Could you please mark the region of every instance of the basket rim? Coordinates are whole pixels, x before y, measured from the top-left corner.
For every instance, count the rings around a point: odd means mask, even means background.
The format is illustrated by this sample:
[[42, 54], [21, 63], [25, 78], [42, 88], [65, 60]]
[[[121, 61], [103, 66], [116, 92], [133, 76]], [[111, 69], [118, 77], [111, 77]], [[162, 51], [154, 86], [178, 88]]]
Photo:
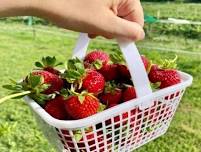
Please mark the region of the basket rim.
[[27, 96], [24, 97], [25, 102], [31, 107], [33, 111], [39, 115], [41, 119], [42, 119], [51, 126], [61, 129], [66, 129], [73, 130], [81, 128], [90, 126], [94, 124], [99, 123], [108, 119], [108, 115], [109, 113], [110, 117], [114, 116], [120, 113], [122, 113], [131, 108], [140, 105], [144, 102], [148, 100], [151, 100], [165, 94], [173, 92], [179, 89], [183, 89], [191, 85], [193, 80], [193, 77], [189, 74], [179, 71], [179, 73], [182, 79], [182, 82], [173, 86], [168, 87], [154, 92], [145, 96], [139, 98], [133, 99], [127, 102], [120, 104], [117, 106], [107, 109], [102, 112], [96, 114], [86, 118], [77, 120], [59, 120], [54, 118], [45, 111], [39, 104], [29, 97]]

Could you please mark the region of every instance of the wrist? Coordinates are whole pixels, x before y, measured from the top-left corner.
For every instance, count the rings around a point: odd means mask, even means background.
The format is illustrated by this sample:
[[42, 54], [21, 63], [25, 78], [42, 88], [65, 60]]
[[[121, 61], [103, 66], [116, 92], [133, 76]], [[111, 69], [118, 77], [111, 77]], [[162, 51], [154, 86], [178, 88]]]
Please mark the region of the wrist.
[[[69, 16], [68, 14], [70, 14], [72, 9], [68, 6], [71, 6], [72, 1], [75, 1], [73, 0], [59, 0], [59, 3], [58, 0], [34, 0], [34, 2], [32, 3], [30, 8], [31, 16], [35, 16], [46, 19], [53, 22], [54, 23], [60, 24], [63, 20], [64, 23], [65, 21]], [[63, 19], [65, 18], [61, 18], [65, 16], [67, 18]]]

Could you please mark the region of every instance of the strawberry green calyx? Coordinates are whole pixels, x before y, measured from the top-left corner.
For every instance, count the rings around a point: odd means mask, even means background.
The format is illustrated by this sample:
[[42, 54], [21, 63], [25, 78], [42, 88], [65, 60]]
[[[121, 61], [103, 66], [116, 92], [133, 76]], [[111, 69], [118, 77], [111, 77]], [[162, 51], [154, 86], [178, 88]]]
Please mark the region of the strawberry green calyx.
[[120, 52], [118, 53], [114, 53], [110, 54], [110, 58], [113, 63], [125, 64], [125, 61], [123, 56]]
[[77, 96], [80, 103], [83, 104], [84, 100], [85, 100], [85, 96], [89, 95], [90, 96], [94, 98], [97, 98], [91, 93], [89, 93], [86, 91], [85, 90], [80, 93], [76, 92], [73, 86], [71, 84], [71, 89], [68, 90], [69, 96]]
[[87, 96], [87, 95], [92, 97], [93, 98], [97, 98], [91, 93], [86, 92], [88, 91], [82, 91], [81, 93], [77, 94], [78, 98], [78, 99], [82, 105], [84, 101], [86, 96]]
[[63, 97], [65, 98], [63, 99], [67, 99], [68, 98], [70, 94], [69, 89], [66, 89], [64, 88], [60, 90], [59, 94]]
[[20, 84], [24, 90], [32, 90], [30, 91], [35, 92], [37, 93], [42, 92], [49, 88], [49, 85], [44, 83], [44, 78], [42, 76], [38, 75], [33, 75], [32, 73], [28, 75], [25, 80], [20, 83]]
[[76, 81], [81, 79], [86, 73], [83, 62], [80, 59], [76, 58], [74, 59], [72, 59], [68, 60], [66, 67], [66, 69], [63, 75], [64, 78], [70, 83], [74, 83]]
[[101, 69], [103, 65], [102, 61], [98, 59], [99, 60], [94, 61], [92, 64], [93, 67], [97, 70]]
[[97, 60], [93, 61], [95, 62], [89, 63], [85, 61], [84, 64], [85, 68], [97, 70], [99, 70], [104, 66], [103, 61], [102, 61], [98, 59]]
[[77, 142], [78, 142], [83, 138], [82, 133], [80, 130], [76, 130], [75, 132], [74, 130], [74, 137]]
[[101, 112], [105, 110], [106, 109], [106, 105], [105, 105], [101, 103], [100, 103], [99, 107], [98, 112]]
[[[81, 141], [82, 137], [83, 138], [81, 130], [75, 130], [74, 132], [73, 130], [74, 137], [77, 142]], [[91, 127], [87, 127], [89, 128], [85, 128], [85, 132], [92, 132], [93, 131]]]
[[148, 75], [150, 71], [153, 64], [153, 62], [154, 61], [150, 60], [148, 66], [146, 70], [146, 71]]
[[44, 69], [42, 68], [53, 67], [51, 68], [64, 64], [61, 62], [57, 62], [56, 58], [54, 55], [53, 57], [47, 56], [48, 57], [43, 57], [41, 61], [42, 62], [35, 62], [35, 66], [39, 68], [41, 68]]
[[150, 85], [153, 91], [157, 91], [159, 88], [161, 84], [161, 82], [158, 82], [154, 83], [150, 83]]
[[1, 99], [0, 98], [0, 103], [2, 103], [7, 100], [9, 99], [20, 98], [25, 97], [23, 96], [29, 95], [32, 99], [36, 100], [39, 104], [43, 105], [45, 102], [45, 100], [47, 100], [51, 99], [55, 97], [55, 94], [51, 94], [47, 95], [42, 93], [44, 91], [49, 88], [49, 86], [48, 84], [44, 84], [44, 80], [42, 76], [35, 75], [31, 74], [30, 74], [21, 82], [16, 82], [13, 80], [11, 80], [11, 84], [7, 85], [3, 85], [3, 88], [7, 89], [11, 91], [11, 95], [9, 95]]
[[161, 65], [159, 67], [162, 69], [176, 69], [177, 67], [177, 66], [176, 62], [178, 58], [176, 54], [174, 59], [167, 59], [161, 60]]
[[104, 92], [106, 93], [110, 93], [114, 94], [116, 89], [117, 89], [117, 86], [115, 82], [113, 81], [109, 81], [105, 83], [105, 87]]

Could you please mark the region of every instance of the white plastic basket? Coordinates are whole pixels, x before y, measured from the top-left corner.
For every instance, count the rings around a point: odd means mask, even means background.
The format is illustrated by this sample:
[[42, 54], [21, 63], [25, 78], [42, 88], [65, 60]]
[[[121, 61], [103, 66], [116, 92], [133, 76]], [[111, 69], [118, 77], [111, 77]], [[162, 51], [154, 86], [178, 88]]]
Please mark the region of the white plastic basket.
[[[149, 81], [142, 61], [135, 44], [127, 41], [118, 40], [119, 45], [128, 65], [137, 94], [137, 98], [101, 112], [90, 117], [79, 120], [58, 120], [49, 115], [43, 108], [34, 101], [28, 97], [25, 97], [26, 102], [28, 103], [34, 112], [40, 126], [46, 136], [53, 145], [57, 148], [59, 152], [111, 152], [129, 152], [164, 134], [167, 130], [174, 115], [181, 98], [187, 86], [191, 85], [192, 81], [192, 77], [188, 74], [181, 72], [179, 72], [183, 81], [176, 85], [154, 92], [153, 93], [149, 85]], [[78, 40], [77, 46], [74, 50], [74, 56], [81, 58], [83, 58], [86, 53], [89, 41], [89, 39], [86, 34], [81, 34]], [[76, 134], [78, 132], [82, 135], [82, 139], [80, 141], [76, 140]]]

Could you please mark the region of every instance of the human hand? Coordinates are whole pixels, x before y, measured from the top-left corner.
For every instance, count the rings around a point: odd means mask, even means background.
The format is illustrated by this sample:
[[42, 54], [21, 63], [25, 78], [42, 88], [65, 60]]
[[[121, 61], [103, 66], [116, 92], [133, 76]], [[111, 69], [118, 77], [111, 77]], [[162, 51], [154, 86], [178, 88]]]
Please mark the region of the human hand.
[[[144, 18], [143, 11], [139, 0], [62, 0], [58, 1], [52, 0], [52, 4], [50, 3], [49, 9], [47, 9], [47, 15], [44, 17], [50, 20], [59, 26], [68, 29], [76, 31], [89, 33], [89, 37], [95, 37], [96, 35], [100, 35], [108, 38], [119, 37], [124, 37], [129, 38], [135, 40], [140, 40], [144, 38], [144, 30], [143, 32]], [[54, 2], [54, 6], [53, 3]]]
[[[144, 19], [143, 10], [139, 0], [58, 0], [30, 0], [29, 5], [27, 0], [15, 0], [18, 1], [18, 5], [24, 1], [26, 1], [26, 5], [22, 15], [31, 15], [41, 17], [46, 19], [63, 28], [76, 31], [88, 33], [90, 37], [95, 37], [96, 35], [100, 35], [108, 38], [119, 37], [123, 37], [128, 38], [134, 40], [140, 40], [144, 38], [144, 30], [143, 32]], [[2, 0], [7, 2], [11, 0], [9, 0]], [[19, 14], [20, 10], [19, 8], [17, 14]], [[15, 12], [12, 13], [15, 15]]]

